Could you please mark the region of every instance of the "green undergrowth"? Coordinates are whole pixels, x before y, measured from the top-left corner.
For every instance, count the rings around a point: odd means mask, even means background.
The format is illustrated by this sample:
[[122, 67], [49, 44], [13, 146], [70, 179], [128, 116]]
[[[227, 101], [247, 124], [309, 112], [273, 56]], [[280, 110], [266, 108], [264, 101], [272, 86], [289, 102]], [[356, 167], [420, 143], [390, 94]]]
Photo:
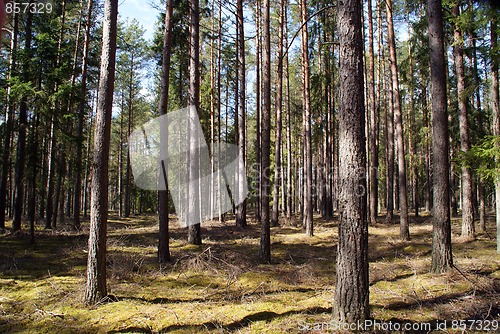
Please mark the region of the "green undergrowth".
[[[337, 226], [335, 220], [325, 221], [316, 216], [315, 236], [307, 238], [300, 228], [286, 224], [272, 229], [272, 265], [262, 265], [258, 261], [260, 227], [254, 221], [245, 229], [236, 228], [233, 221], [207, 223], [202, 226], [203, 246], [191, 246], [186, 241], [186, 231], [171, 223], [171, 263], [160, 266], [156, 260], [157, 219], [153, 216], [140, 216], [124, 219], [112, 215], [108, 228], [108, 247], [107, 270], [109, 292], [114, 302], [105, 301], [93, 307], [83, 307], [88, 222], [84, 223], [82, 233], [65, 226], [55, 231], [38, 229], [36, 244], [30, 245], [27, 237], [0, 235], [0, 333], [156, 333], [160, 332], [185, 333], [211, 332], [268, 333], [299, 332], [300, 324], [327, 323], [331, 320], [335, 281]], [[380, 223], [370, 227], [370, 301], [372, 317], [378, 321], [421, 322], [460, 319], [500, 319], [500, 258], [495, 251], [495, 242], [485, 233], [479, 233], [475, 241], [463, 242], [458, 237], [460, 221], [454, 221], [453, 249], [456, 269], [451, 272], [438, 275], [429, 273], [432, 225], [429, 217], [411, 218], [411, 241], [402, 241], [398, 239], [399, 228], [397, 224], [385, 224], [381, 216]], [[493, 222], [489, 220], [488, 229], [493, 230]]]

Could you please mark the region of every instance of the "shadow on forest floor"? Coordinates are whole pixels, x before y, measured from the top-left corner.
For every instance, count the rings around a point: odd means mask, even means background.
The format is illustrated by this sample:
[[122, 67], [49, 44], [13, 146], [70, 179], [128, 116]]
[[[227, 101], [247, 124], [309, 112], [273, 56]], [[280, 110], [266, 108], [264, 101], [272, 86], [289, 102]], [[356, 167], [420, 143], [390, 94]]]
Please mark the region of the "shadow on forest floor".
[[[143, 333], [176, 332], [180, 333], [213, 332], [270, 333], [297, 332], [301, 325], [330, 323], [335, 282], [337, 227], [336, 220], [315, 219], [315, 237], [306, 237], [301, 228], [282, 220], [283, 227], [272, 227], [272, 265], [261, 265], [258, 261], [260, 226], [250, 218], [247, 228], [238, 228], [229, 214], [226, 222], [210, 222], [202, 226], [203, 246], [191, 246], [186, 241], [186, 230], [178, 227], [172, 218], [170, 228], [172, 263], [160, 266], [156, 260], [157, 220], [155, 216], [135, 216], [125, 219], [111, 215], [108, 227], [108, 248], [107, 269], [109, 291], [117, 301], [88, 308], [82, 306], [87, 252], [88, 221], [84, 221], [82, 232], [63, 225], [57, 231], [37, 229], [36, 244], [30, 245], [27, 237], [21, 239], [4, 234], [0, 236], [0, 332], [51, 333], [58, 331], [73, 333], [109, 332], [114, 333]], [[463, 242], [458, 237], [460, 220], [453, 220], [453, 249], [457, 270], [443, 275], [429, 274], [432, 224], [429, 216], [411, 217], [411, 241], [402, 241], [398, 239], [399, 228], [397, 217], [389, 225], [381, 215], [376, 224], [369, 227], [370, 297], [373, 318], [379, 321], [409, 323], [430, 322], [435, 327], [438, 321], [457, 319], [500, 319], [500, 259], [495, 250], [495, 243], [486, 233], [480, 233], [475, 241]], [[490, 230], [494, 228], [491, 216], [487, 223]]]

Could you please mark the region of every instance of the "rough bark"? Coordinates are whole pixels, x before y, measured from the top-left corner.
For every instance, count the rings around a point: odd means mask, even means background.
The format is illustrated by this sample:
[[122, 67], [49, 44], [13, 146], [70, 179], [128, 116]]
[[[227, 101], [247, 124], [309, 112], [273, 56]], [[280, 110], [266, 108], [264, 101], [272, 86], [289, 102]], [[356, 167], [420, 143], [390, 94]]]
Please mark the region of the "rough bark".
[[[161, 88], [159, 106], [159, 115], [166, 115], [168, 108], [169, 80], [170, 72], [172, 29], [173, 25], [172, 21], [174, 0], [166, 0], [166, 11], [164, 23], [165, 29], [163, 39], [162, 66]], [[159, 230], [158, 259], [160, 263], [170, 262], [171, 259], [169, 249], [169, 218], [168, 195], [167, 168], [165, 160], [162, 160], [159, 167], [166, 190], [158, 190], [158, 197]], [[160, 129], [161, 133], [160, 138], [161, 142], [160, 146], [162, 150], [167, 150], [168, 143], [164, 142], [166, 138], [167, 133], [163, 133], [165, 129]], [[169, 153], [162, 151], [161, 157], [164, 157]]]
[[[190, 35], [189, 58], [189, 78], [188, 101], [188, 105], [194, 107], [199, 118], [200, 84], [200, 72], [199, 74], [200, 54], [200, 21], [199, 0], [190, 0]], [[190, 182], [188, 200], [189, 200], [187, 210], [190, 210], [189, 216], [199, 215], [200, 202], [199, 195], [199, 157], [195, 154], [188, 158], [189, 178]], [[201, 245], [201, 227], [199, 223], [190, 225], [188, 221], [188, 243], [196, 245]], [[195, 140], [190, 140], [190, 151], [195, 152], [196, 143]], [[193, 132], [194, 128], [190, 126], [190, 134], [197, 138], [198, 134]]]
[[303, 225], [305, 228], [306, 235], [313, 236], [313, 213], [312, 190], [312, 157], [311, 134], [311, 126], [310, 85], [310, 76], [309, 59], [308, 42], [309, 42], [307, 26], [307, 4], [306, 0], [301, 0], [301, 20], [302, 26], [301, 30], [302, 48], [302, 71], [303, 93], [302, 97], [303, 115], [303, 166], [304, 170], [303, 217]]
[[[454, 43], [453, 47], [455, 66], [457, 81], [458, 107], [458, 112], [460, 136], [460, 149], [462, 154], [466, 154], [470, 150], [469, 129], [467, 117], [467, 98], [465, 90], [466, 88], [463, 43], [462, 31], [456, 22], [454, 32]], [[462, 229], [461, 236], [466, 239], [475, 239], [473, 201], [472, 172], [470, 167], [463, 163], [461, 169], [462, 173], [461, 177], [462, 205]], [[457, 21], [461, 13], [458, 4], [455, 4], [452, 10], [454, 16]]]
[[363, 68], [363, 43], [361, 33], [361, 2], [354, 0], [348, 0], [338, 3], [337, 26], [340, 44], [339, 89], [339, 174], [338, 188], [339, 192], [339, 239], [337, 259], [337, 279], [333, 312], [334, 319], [343, 323], [355, 323], [369, 318], [369, 286], [368, 263], [368, 237], [366, 180], [364, 170], [366, 164], [365, 133], [365, 122]]
[[108, 177], [111, 119], [112, 114], [116, 56], [116, 41], [118, 6], [118, 0], [106, 0], [104, 11], [102, 47], [99, 89], [99, 96], [96, 115], [93, 158], [92, 162], [91, 207], [90, 227], [88, 245], [87, 278], [84, 302], [89, 306], [97, 303], [107, 296], [106, 277], [106, 251], [108, 204]]
[[284, 23], [285, 0], [281, 0], [280, 3], [279, 22], [278, 45], [278, 58], [277, 75], [276, 100], [275, 121], [276, 125], [275, 134], [275, 164], [274, 181], [273, 202], [273, 206], [271, 224], [273, 226], [278, 226], [279, 214], [279, 204], [280, 180], [282, 176], [281, 165], [282, 118], [283, 100], [283, 57]]
[[369, 199], [369, 204], [370, 220], [371, 224], [375, 224], [378, 213], [378, 147], [377, 143], [378, 131], [378, 126], [377, 122], [378, 116], [376, 103], [375, 86], [375, 69], [374, 46], [373, 17], [372, 0], [367, 0], [368, 14], [368, 78], [367, 76], [368, 92], [369, 118], [369, 150], [370, 154], [369, 165], [369, 179], [370, 183], [369, 190], [370, 194]]
[[[245, 54], [244, 16], [243, 11], [243, 0], [237, 0], [237, 13], [238, 47], [238, 65], [239, 93], [237, 97], [239, 101], [238, 110], [238, 121], [239, 125], [238, 130], [238, 142], [239, 154], [242, 158], [243, 165], [239, 166], [238, 170], [244, 170], [246, 162], [246, 91], [246, 77]], [[237, 226], [244, 227], [247, 225], [246, 218], [246, 212], [247, 203], [246, 199], [236, 207], [236, 222]], [[243, 187], [240, 185], [247, 180], [238, 180], [239, 199], [243, 197]]]
[[403, 240], [409, 240], [410, 236], [409, 230], [408, 215], [407, 184], [404, 137], [402, 119], [402, 112], [400, 92], [399, 87], [398, 66], [397, 61], [395, 37], [393, 23], [393, 13], [392, 0], [386, 1], [388, 29], [388, 34], [390, 61], [392, 78], [392, 87], [395, 130], [395, 136], [397, 148], [398, 174], [398, 181], [400, 217], [400, 238]]
[[261, 233], [259, 258], [262, 263], [271, 263], [270, 236], [270, 146], [271, 124], [271, 54], [270, 31], [270, 5], [269, 0], [263, 0], [263, 28], [262, 32], [263, 42], [262, 73], [262, 83], [263, 103], [262, 107], [261, 142], [261, 161], [262, 165], [261, 178], [261, 198], [262, 202], [261, 213]]
[[449, 145], [447, 105], [446, 73], [442, 11], [441, 0], [427, 0], [428, 27], [429, 33], [431, 77], [432, 111], [432, 127], [433, 175], [433, 231], [431, 272], [438, 273], [450, 270], [453, 265], [451, 238], [449, 179]]

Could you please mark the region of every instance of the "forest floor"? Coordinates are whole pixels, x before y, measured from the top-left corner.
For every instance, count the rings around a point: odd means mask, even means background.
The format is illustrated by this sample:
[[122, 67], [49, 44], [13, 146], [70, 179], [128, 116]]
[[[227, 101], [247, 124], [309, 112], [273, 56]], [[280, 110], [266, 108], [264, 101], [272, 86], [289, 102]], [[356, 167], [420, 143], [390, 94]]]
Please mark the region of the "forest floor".
[[[241, 333], [326, 332], [330, 323], [334, 293], [337, 234], [337, 222], [315, 217], [315, 237], [306, 237], [300, 228], [288, 225], [272, 228], [272, 265], [258, 264], [260, 226], [254, 221], [245, 229], [234, 227], [234, 221], [206, 223], [202, 225], [203, 246], [193, 246], [186, 243], [186, 231], [171, 221], [171, 252], [174, 263], [161, 267], [156, 263], [157, 219], [153, 216], [137, 216], [127, 219], [111, 216], [108, 227], [108, 287], [114, 300], [90, 308], [82, 305], [85, 279], [88, 220], [82, 232], [75, 232], [68, 226], [62, 226], [56, 231], [38, 229], [36, 244], [30, 245], [28, 236], [21, 239], [6, 235], [0, 236], [0, 333], [33, 333], [156, 333], [236, 332]], [[408, 323], [414, 325], [427, 322], [435, 328], [446, 320], [448, 332], [452, 332], [452, 320], [500, 320], [500, 257], [496, 252], [492, 216], [488, 223], [489, 234], [479, 233], [476, 241], [464, 242], [459, 239], [460, 219], [453, 219], [453, 248], [456, 271], [439, 275], [429, 274], [432, 224], [430, 217], [411, 217], [411, 240], [405, 242], [398, 240], [399, 226], [396, 219], [393, 225], [384, 224], [381, 216], [380, 223], [369, 228], [370, 288], [371, 315], [377, 322]], [[378, 333], [387, 328], [379, 327]]]

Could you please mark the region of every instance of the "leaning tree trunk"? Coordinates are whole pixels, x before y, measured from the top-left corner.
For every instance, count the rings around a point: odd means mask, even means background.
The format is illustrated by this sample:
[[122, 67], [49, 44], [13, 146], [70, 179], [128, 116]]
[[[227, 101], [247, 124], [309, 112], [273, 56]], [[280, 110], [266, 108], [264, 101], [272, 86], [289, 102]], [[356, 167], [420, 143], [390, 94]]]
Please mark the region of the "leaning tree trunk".
[[432, 111], [432, 136], [433, 166], [433, 231], [431, 272], [439, 273], [450, 270], [453, 265], [451, 238], [449, 176], [450, 165], [449, 160], [449, 145], [447, 105], [446, 73], [442, 8], [440, 0], [427, 0], [428, 27], [429, 33], [431, 77]]
[[351, 323], [362, 322], [369, 318], [369, 286], [368, 263], [368, 236], [366, 179], [364, 173], [360, 174], [366, 166], [364, 93], [363, 52], [363, 43], [361, 33], [361, 2], [356, 0], [347, 0], [338, 4], [337, 24], [340, 44], [339, 89], [340, 93], [339, 108], [339, 179], [338, 183], [339, 195], [339, 234], [337, 261], [337, 279], [333, 312], [334, 319], [342, 323]]
[[91, 306], [97, 303], [107, 296], [106, 277], [106, 249], [108, 206], [108, 178], [109, 156], [114, 84], [115, 78], [117, 20], [118, 10], [118, 0], [106, 0], [104, 11], [102, 47], [99, 89], [99, 97], [96, 115], [92, 169], [91, 200], [91, 208], [90, 227], [88, 245], [87, 278], [84, 303]]

